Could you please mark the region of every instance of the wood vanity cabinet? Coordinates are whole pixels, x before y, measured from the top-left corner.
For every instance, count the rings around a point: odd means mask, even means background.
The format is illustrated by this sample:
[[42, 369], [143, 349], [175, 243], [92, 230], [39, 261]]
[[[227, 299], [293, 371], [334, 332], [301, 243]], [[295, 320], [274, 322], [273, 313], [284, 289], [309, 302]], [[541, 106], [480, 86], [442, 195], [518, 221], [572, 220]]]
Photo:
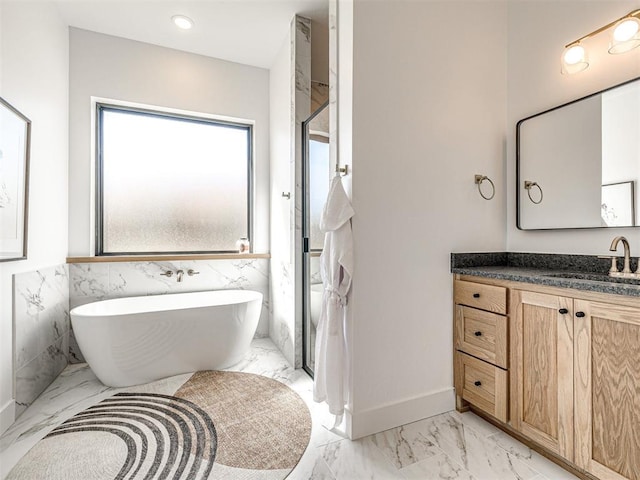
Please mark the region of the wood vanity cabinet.
[[[504, 289], [506, 304], [503, 313], [484, 311], [481, 305], [470, 306], [464, 292], [473, 291], [473, 277], [456, 276], [454, 287], [455, 317], [454, 334], [455, 356], [454, 374], [458, 409], [463, 410], [467, 404], [497, 419], [506, 431], [520, 434], [542, 449], [564, 460], [575, 469], [602, 480], [640, 480], [640, 298], [611, 295], [497, 280], [478, 279], [479, 288], [496, 287]], [[492, 391], [493, 397], [475, 387], [476, 377]], [[475, 331], [487, 331], [485, 342], [477, 341]], [[508, 385], [499, 385], [499, 376], [506, 376]], [[508, 332], [503, 343], [499, 331]], [[501, 358], [503, 348], [507, 355], [505, 362]], [[504, 400], [501, 410], [494, 407]]]
[[511, 422], [514, 429], [568, 460], [573, 461], [573, 300], [566, 297], [519, 290], [511, 290], [512, 317], [511, 344]]

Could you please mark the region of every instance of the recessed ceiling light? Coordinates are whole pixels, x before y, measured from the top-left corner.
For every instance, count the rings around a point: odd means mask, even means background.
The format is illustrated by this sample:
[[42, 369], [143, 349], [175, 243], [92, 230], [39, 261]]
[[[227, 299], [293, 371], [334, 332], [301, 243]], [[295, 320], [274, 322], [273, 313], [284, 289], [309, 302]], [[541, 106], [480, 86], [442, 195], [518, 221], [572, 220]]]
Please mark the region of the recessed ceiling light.
[[178, 27], [186, 30], [191, 29], [194, 23], [191, 19], [183, 15], [174, 15], [172, 18], [173, 23]]

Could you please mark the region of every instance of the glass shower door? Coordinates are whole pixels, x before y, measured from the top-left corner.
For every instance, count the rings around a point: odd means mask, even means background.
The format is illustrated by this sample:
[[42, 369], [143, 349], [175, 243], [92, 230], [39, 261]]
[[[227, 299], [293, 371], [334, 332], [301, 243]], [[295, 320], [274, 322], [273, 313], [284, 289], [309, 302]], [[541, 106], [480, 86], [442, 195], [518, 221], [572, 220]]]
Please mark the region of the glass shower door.
[[320, 258], [324, 242], [324, 237], [319, 228], [320, 219], [328, 194], [331, 177], [331, 173], [329, 153], [329, 110], [327, 102], [315, 112], [303, 125], [303, 184], [302, 188], [303, 208], [303, 283], [303, 367], [312, 377], [315, 365], [315, 341], [323, 291], [322, 280], [320, 272]]

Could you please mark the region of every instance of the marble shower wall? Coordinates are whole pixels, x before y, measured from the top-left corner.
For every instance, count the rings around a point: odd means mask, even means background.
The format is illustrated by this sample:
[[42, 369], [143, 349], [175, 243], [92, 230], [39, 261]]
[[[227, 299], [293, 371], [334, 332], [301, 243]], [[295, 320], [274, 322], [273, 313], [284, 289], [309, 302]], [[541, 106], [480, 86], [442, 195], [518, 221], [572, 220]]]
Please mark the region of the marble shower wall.
[[15, 383], [16, 417], [20, 415], [52, 382], [68, 364], [70, 328], [69, 305], [69, 272], [67, 264], [14, 275], [13, 287], [14, 297], [14, 324], [15, 346], [14, 363]]
[[329, 99], [329, 86], [326, 84], [311, 80], [311, 113], [315, 112], [326, 103]]
[[[301, 237], [302, 215], [302, 200], [301, 196], [302, 178], [302, 144], [301, 125], [311, 114], [311, 20], [296, 15], [291, 22], [289, 53], [290, 57], [290, 122], [288, 134], [290, 142], [289, 168], [275, 169], [272, 162], [272, 173], [280, 171], [289, 178], [280, 178], [277, 184], [284, 185], [289, 184], [292, 195], [289, 211], [289, 220], [282, 230], [275, 232], [272, 225], [272, 249], [271, 286], [272, 314], [269, 335], [288, 361], [296, 368], [302, 367], [302, 299], [296, 292], [301, 292], [302, 270], [302, 241]], [[280, 251], [274, 243], [285, 244], [287, 241], [290, 246], [287, 252]]]
[[[69, 264], [70, 308], [100, 300], [132, 296], [228, 289], [242, 289], [260, 291], [263, 295], [263, 306], [255, 337], [265, 337], [269, 335], [269, 259], [230, 259], [228, 260], [207, 260], [160, 262], [114, 262]], [[71, 330], [70, 347], [70, 363], [76, 363], [85, 361]], [[176, 271], [181, 269], [185, 272], [182, 282], [178, 283], [175, 274], [170, 278], [159, 275], [168, 270]], [[200, 273], [190, 277], [185, 274], [190, 268]]]
[[295, 120], [293, 137], [295, 146], [295, 153], [292, 166], [293, 177], [295, 181], [295, 201], [291, 203], [295, 209], [293, 234], [294, 238], [291, 244], [295, 246], [294, 257], [295, 276], [294, 280], [295, 292], [295, 316], [292, 320], [294, 332], [294, 360], [291, 364], [296, 368], [302, 368], [302, 224], [302, 155], [303, 151], [302, 142], [302, 124], [311, 114], [311, 21], [305, 17], [295, 16], [295, 43], [292, 50], [295, 67], [295, 86], [293, 111]]

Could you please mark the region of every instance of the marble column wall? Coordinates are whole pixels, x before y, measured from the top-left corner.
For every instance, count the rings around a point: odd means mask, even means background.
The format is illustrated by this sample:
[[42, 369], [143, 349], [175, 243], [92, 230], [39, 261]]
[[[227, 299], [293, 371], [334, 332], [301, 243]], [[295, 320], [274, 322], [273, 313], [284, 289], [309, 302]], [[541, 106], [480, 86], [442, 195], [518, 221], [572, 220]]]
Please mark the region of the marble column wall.
[[[329, 88], [328, 84], [326, 84], [311, 80], [311, 113], [315, 112], [326, 103], [329, 99]], [[328, 116], [327, 118], [327, 134], [328, 132]]]
[[[272, 158], [272, 173], [280, 171], [282, 185], [289, 184], [292, 197], [289, 208], [289, 220], [280, 231], [274, 231], [274, 213], [272, 209], [272, 229], [271, 300], [272, 311], [269, 335], [291, 365], [297, 368], [302, 367], [302, 240], [301, 236], [302, 218], [302, 144], [301, 125], [311, 114], [311, 22], [307, 18], [295, 16], [291, 23], [289, 52], [291, 69], [290, 74], [290, 123], [289, 127], [290, 151], [288, 166], [281, 170], [275, 168]], [[290, 245], [286, 251], [279, 247], [283, 245]]]
[[14, 295], [14, 330], [15, 340], [14, 361], [15, 383], [16, 417], [20, 415], [53, 381], [68, 364], [70, 328], [69, 305], [69, 274], [67, 265], [57, 266], [14, 275], [13, 291]]
[[288, 252], [280, 252], [275, 245], [272, 231], [272, 281], [271, 298], [273, 307], [269, 335], [288, 361], [296, 368], [302, 367], [302, 239], [301, 235], [302, 219], [302, 122], [308, 118], [311, 112], [311, 20], [296, 15], [291, 22], [289, 55], [291, 60], [290, 103], [291, 120], [289, 127], [290, 151], [288, 168], [282, 171], [288, 173], [290, 189], [292, 196], [289, 211], [289, 224], [274, 236], [282, 237], [283, 244], [288, 241], [289, 247]]
[[[228, 260], [205, 260], [165, 262], [126, 262], [82, 263], [69, 265], [70, 304], [71, 308], [96, 301], [115, 298], [147, 295], [229, 289], [242, 289], [260, 291], [263, 295], [263, 306], [255, 338], [269, 336], [269, 259], [230, 259]], [[70, 363], [77, 363], [85, 361], [71, 330], [70, 345]], [[169, 278], [160, 274], [168, 270], [176, 271], [180, 269], [186, 272], [190, 269], [197, 271], [198, 275], [190, 276], [184, 275], [182, 282], [178, 283], [175, 275]]]
[[292, 364], [295, 368], [302, 368], [302, 256], [302, 180], [302, 124], [311, 114], [311, 21], [305, 17], [295, 16], [295, 43], [292, 51], [295, 67], [294, 117], [295, 121], [293, 138], [295, 146], [295, 154], [293, 159], [292, 170], [295, 180], [295, 201], [291, 203], [296, 212], [293, 216], [294, 225], [292, 229], [294, 240], [291, 244], [295, 247], [294, 255], [295, 317], [293, 323], [294, 337], [294, 358]]

